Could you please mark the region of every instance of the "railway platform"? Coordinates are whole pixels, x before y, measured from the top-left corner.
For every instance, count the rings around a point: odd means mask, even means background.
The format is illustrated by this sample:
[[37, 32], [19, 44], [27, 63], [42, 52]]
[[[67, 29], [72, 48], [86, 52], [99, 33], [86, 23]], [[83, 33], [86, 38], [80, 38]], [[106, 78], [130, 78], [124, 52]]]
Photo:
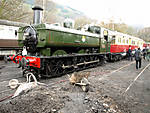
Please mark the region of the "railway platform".
[[[135, 61], [131, 62], [133, 63], [128, 64], [122, 68], [122, 67], [115, 71], [111, 73], [104, 76], [98, 80], [100, 84], [99, 85], [103, 90], [104, 88], [103, 93], [107, 94], [115, 99], [118, 104], [122, 106], [121, 104], [123, 103], [127, 103], [123, 106], [128, 108], [125, 110], [129, 109], [131, 113], [149, 113], [150, 111], [150, 89], [150, 74], [149, 76], [150, 70], [150, 62], [146, 61], [147, 60], [142, 60], [142, 68], [141, 68], [137, 70], [135, 65]], [[128, 112], [127, 110], [126, 112]]]
[[[60, 109], [54, 109], [60, 113], [71, 113], [69, 112], [78, 113], [82, 112], [92, 113], [95, 111], [102, 112], [107, 113], [105, 112], [116, 113], [114, 112], [121, 113], [150, 113], [150, 97], [149, 99], [150, 91], [150, 78], [149, 73], [150, 69], [149, 65], [150, 65], [148, 61], [142, 60], [142, 67], [138, 71], [135, 66], [135, 61], [131, 62], [127, 60], [122, 61], [112, 63], [108, 63], [102, 66], [85, 70], [90, 72], [89, 80], [91, 84], [88, 92], [84, 92], [78, 87], [70, 85], [68, 80], [67, 75], [56, 78], [39, 80], [43, 83], [48, 84], [48, 92], [41, 94], [43, 95], [41, 98], [38, 94], [40, 93], [35, 94], [35, 91], [29, 92], [28, 94], [22, 95], [13, 99], [8, 99], [4, 101], [0, 102], [0, 108], [3, 108], [4, 113], [4, 109], [8, 111], [11, 107], [16, 113], [19, 113], [24, 107], [28, 108], [28, 112], [30, 113], [31, 107], [27, 106], [32, 106], [32, 111], [36, 111], [33, 109], [39, 105], [31, 104], [40, 102], [45, 94], [47, 95], [50, 91], [57, 96], [56, 101], [60, 100], [64, 102], [64, 106], [62, 107], [59, 106]], [[1, 66], [0, 67], [0, 100], [5, 97], [7, 97], [16, 91], [8, 89], [8, 84], [9, 80], [16, 78], [23, 83], [26, 79], [21, 76], [22, 71], [18, 69], [16, 65], [12, 63], [5, 64], [4, 62], [0, 62]], [[39, 100], [35, 99], [32, 103], [25, 104], [27, 99], [33, 94], [37, 96], [38, 95]], [[42, 109], [50, 103], [44, 100], [45, 104], [40, 106]], [[16, 111], [15, 107], [17, 108], [17, 102], [21, 108]], [[16, 104], [14, 105], [11, 104], [10, 101], [15, 102]], [[24, 103], [19, 103], [20, 101], [24, 101]], [[41, 109], [39, 109], [39, 112], [42, 112]], [[44, 108], [47, 109], [49, 108]]]

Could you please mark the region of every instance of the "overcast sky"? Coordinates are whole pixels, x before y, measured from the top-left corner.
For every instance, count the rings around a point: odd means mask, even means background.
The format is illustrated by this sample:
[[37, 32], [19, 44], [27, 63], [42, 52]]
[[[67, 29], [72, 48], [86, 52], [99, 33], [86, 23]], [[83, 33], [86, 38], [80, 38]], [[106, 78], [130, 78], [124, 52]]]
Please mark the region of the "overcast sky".
[[101, 21], [106, 21], [110, 18], [113, 17], [117, 23], [120, 19], [127, 24], [134, 25], [141, 25], [146, 26], [144, 27], [150, 26], [150, 0], [52, 0], [54, 1], [58, 2], [57, 3], [72, 7], [73, 8], [78, 10], [84, 13], [88, 16], [98, 20]]

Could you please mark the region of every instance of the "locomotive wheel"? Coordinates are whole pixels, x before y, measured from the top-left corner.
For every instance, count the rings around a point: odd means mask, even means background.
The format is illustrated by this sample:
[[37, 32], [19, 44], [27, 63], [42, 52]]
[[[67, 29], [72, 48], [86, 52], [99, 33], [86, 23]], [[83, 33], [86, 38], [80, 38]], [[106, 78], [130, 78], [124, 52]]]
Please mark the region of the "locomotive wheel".
[[[85, 68], [85, 64], [80, 65], [78, 66], [78, 70], [81, 70]], [[78, 63], [84, 63], [84, 58], [82, 56], [78, 61]]]
[[122, 58], [122, 57], [120, 54], [119, 58], [119, 62]]
[[44, 77], [48, 77], [48, 78], [53, 76], [52, 72], [52, 68], [51, 63], [47, 63], [46, 66], [45, 70], [46, 74], [47, 75], [43, 75]]
[[[98, 66], [99, 64], [99, 62], [96, 62], [94, 65], [94, 67]], [[94, 60], [99, 60], [97, 56], [96, 57], [95, 55]]]
[[74, 56], [70, 55], [69, 57], [63, 56], [62, 57], [58, 56], [58, 58], [56, 55], [56, 58], [47, 59], [43, 60], [44, 62], [43, 61], [44, 68], [43, 66], [41, 73], [40, 71], [41, 76], [50, 78], [51, 77], [55, 77], [63, 75], [67, 73], [74, 72], [74, 71], [78, 71], [92, 67], [94, 67], [103, 63], [105, 59], [106, 58], [101, 57], [101, 58], [97, 55], [76, 55]]
[[57, 64], [53, 65], [53, 69], [54, 75], [59, 76], [63, 74], [64, 69], [62, 68], [63, 64], [63, 62], [61, 60], [57, 62], [55, 63]]
[[[90, 61], [94, 61], [96, 59], [94, 57], [96, 56], [90, 56]], [[92, 63], [91, 65], [90, 63], [90, 67], [94, 67], [95, 65], [95, 63]]]
[[46, 74], [48, 74], [43, 76], [50, 77], [54, 77], [59, 76], [65, 73], [65, 71], [62, 67], [63, 65], [63, 61], [60, 60], [56, 61], [55, 60], [51, 62], [46, 65]]
[[[90, 58], [89, 57], [85, 57], [85, 61], [88, 62], [90, 61]], [[90, 64], [85, 64], [87, 69], [88, 67], [89, 69]]]

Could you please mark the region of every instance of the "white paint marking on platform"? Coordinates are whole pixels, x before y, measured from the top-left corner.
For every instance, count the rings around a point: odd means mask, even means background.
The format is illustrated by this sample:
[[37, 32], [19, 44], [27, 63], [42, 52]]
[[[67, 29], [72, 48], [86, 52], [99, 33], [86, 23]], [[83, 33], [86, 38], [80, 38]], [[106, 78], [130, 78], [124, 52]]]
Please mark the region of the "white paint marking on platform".
[[111, 74], [121, 70], [122, 69], [136, 62], [134, 61], [122, 67], [118, 68], [118, 69], [111, 72], [108, 74]]
[[126, 65], [115, 70], [109, 73], [105, 74], [105, 76], [98, 79], [101, 80], [105, 77], [107, 77], [111, 75], [111, 74], [121, 70], [122, 69], [136, 62], [134, 61]]
[[134, 83], [141, 75], [150, 65], [150, 63], [137, 75], [139, 76], [135, 77], [134, 81], [129, 85], [123, 94], [127, 92]]

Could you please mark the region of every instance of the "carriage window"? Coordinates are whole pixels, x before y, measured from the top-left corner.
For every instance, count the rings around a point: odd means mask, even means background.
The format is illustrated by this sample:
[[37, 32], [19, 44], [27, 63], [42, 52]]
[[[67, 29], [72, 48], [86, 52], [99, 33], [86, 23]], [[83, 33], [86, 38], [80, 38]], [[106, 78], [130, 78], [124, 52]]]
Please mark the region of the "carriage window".
[[127, 39], [126, 41], [127, 45], [129, 42]]
[[118, 44], [120, 40], [118, 37]]
[[129, 38], [129, 45], [133, 44], [131, 42], [131, 38]]
[[125, 39], [123, 39], [123, 43], [125, 44]]
[[111, 44], [115, 44], [115, 40], [114, 38], [111, 42]]
[[137, 41], [135, 41], [135, 46], [137, 43]]
[[115, 36], [112, 36], [111, 44], [115, 44], [116, 39]]
[[17, 36], [17, 30], [15, 30], [15, 36]]
[[119, 37], [120, 41], [119, 41], [121, 44], [121, 37], [120, 39]]
[[108, 36], [104, 36], [104, 38], [107, 42], [108, 40]]

